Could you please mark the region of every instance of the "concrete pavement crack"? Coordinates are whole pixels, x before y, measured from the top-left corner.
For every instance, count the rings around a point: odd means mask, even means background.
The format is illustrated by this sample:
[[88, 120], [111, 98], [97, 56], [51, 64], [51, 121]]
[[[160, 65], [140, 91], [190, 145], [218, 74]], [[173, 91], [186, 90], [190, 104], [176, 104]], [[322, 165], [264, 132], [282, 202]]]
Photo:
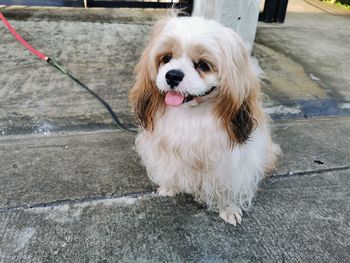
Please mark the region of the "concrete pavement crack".
[[[0, 213], [4, 213], [19, 210], [26, 210], [38, 208], [51, 208], [66, 205], [77, 205], [92, 202], [125, 198], [140, 198], [150, 196], [155, 193], [155, 190], [151, 191], [145, 191], [135, 192], [118, 195], [99, 195], [88, 197], [79, 198], [73, 199], [65, 199], [48, 202], [20, 205], [17, 206], [3, 207], [0, 208]], [[350, 170], [350, 166], [340, 166], [336, 167], [322, 169], [296, 172], [289, 172], [284, 174], [274, 175], [267, 178], [267, 181], [271, 180], [276, 180], [288, 177], [302, 176], [314, 174], [322, 174], [332, 172]]]
[[297, 176], [301, 176], [313, 174], [321, 174], [331, 172], [349, 170], [350, 168], [350, 166], [340, 166], [336, 167], [329, 168], [310, 170], [306, 171], [294, 172], [290, 172], [282, 174], [273, 175], [268, 177], [267, 179], [277, 179], [281, 178]]
[[93, 202], [100, 201], [117, 199], [124, 198], [140, 198], [148, 196], [151, 196], [156, 191], [142, 191], [138, 192], [135, 192], [118, 195], [101, 195], [72, 199], [67, 199], [57, 200], [49, 202], [36, 203], [32, 204], [27, 204], [15, 206], [5, 207], [0, 207], [0, 213], [4, 213], [13, 211], [18, 210], [25, 210], [39, 208], [51, 208], [59, 206], [68, 205], [76, 205], [83, 204], [89, 202]]

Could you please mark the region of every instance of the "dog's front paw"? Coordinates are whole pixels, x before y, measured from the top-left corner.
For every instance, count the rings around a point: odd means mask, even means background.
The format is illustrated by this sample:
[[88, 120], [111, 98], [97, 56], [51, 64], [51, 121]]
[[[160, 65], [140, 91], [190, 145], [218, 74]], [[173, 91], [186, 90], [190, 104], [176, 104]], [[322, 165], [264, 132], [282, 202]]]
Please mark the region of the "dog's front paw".
[[162, 196], [166, 197], [164, 196], [172, 197], [176, 195], [179, 192], [174, 189], [171, 189], [163, 187], [159, 187], [157, 191], [157, 194], [161, 196]]
[[232, 208], [228, 208], [226, 209], [220, 210], [219, 215], [224, 221], [235, 226], [238, 224], [241, 224], [242, 220], [242, 212], [241, 208], [237, 208], [233, 209]]

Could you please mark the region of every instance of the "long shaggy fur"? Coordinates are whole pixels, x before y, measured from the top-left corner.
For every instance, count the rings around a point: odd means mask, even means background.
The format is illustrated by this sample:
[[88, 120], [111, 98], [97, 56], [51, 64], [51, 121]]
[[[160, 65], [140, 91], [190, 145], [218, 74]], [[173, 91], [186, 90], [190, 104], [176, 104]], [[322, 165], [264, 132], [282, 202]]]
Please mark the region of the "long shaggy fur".
[[[209, 209], [220, 212], [220, 216], [226, 221], [232, 224], [240, 223], [241, 209], [248, 209], [265, 170], [273, 168], [279, 149], [270, 139], [269, 120], [262, 108], [260, 85], [252, 64], [243, 42], [235, 32], [213, 21], [195, 17], [185, 17], [179, 18], [171, 17], [158, 22], [155, 26], [148, 45], [144, 51], [136, 68], [136, 82], [130, 93], [135, 116], [142, 128], [136, 139], [137, 150], [151, 180], [160, 186], [159, 194], [172, 195], [182, 192], [192, 194], [197, 201], [207, 204]], [[194, 100], [175, 107], [167, 105], [164, 101], [167, 94], [172, 89], [186, 96], [190, 94], [194, 96]], [[165, 73], [172, 69], [180, 69], [186, 74], [181, 83], [175, 88], [168, 85], [165, 79]], [[198, 61], [205, 61], [211, 70], [197, 69]], [[210, 94], [203, 96], [212, 86], [217, 87]], [[171, 58], [170, 62], [161, 59], [170, 54]]]

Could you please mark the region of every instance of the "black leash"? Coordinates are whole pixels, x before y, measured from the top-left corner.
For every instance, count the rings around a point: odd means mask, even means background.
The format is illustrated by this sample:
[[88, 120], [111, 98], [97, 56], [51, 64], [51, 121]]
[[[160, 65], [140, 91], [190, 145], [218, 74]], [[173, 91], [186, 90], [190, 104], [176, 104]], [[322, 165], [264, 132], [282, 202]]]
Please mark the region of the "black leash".
[[120, 129], [131, 133], [136, 134], [137, 132], [128, 128], [121, 122], [116, 114], [108, 103], [98, 95], [79, 80], [72, 75], [68, 72], [52, 58], [48, 57], [47, 62], [48, 63], [52, 66], [57, 69], [61, 72], [66, 75], [83, 88], [97, 99], [107, 110], [110, 114], [112, 118], [115, 125]]
[[131, 133], [136, 134], [137, 132], [126, 127], [119, 119], [117, 115], [113, 110], [109, 104], [84, 84], [68, 72], [58, 63], [53, 59], [37, 50], [21, 37], [11, 25], [0, 11], [0, 18], [13, 36], [25, 47], [34, 55], [50, 64], [61, 72], [66, 75], [83, 88], [96, 98], [107, 110], [110, 114], [112, 118], [115, 125], [120, 129]]

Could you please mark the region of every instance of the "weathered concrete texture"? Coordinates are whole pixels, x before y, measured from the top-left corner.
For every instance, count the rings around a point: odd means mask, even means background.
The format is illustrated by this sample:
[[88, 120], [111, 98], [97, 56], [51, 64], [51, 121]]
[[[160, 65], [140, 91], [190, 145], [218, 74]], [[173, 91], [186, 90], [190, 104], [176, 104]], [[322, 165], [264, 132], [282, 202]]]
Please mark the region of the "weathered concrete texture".
[[[50, 133], [45, 136], [37, 135], [4, 136], [0, 138], [0, 166], [2, 170], [0, 177], [0, 207], [12, 207], [56, 202], [62, 200], [79, 200], [87, 198], [97, 198], [110, 195], [119, 196], [136, 192], [147, 192], [155, 190], [155, 186], [149, 181], [133, 148], [134, 142], [134, 136], [124, 132], [112, 130], [100, 131], [96, 132]], [[271, 174], [276, 176], [292, 174], [324, 172], [328, 170], [349, 169], [350, 161], [350, 118], [334, 118], [292, 122], [281, 122], [274, 125], [274, 140], [279, 143], [284, 153], [280, 158], [278, 169]]]
[[[133, 123], [127, 98], [128, 90], [132, 87], [134, 78], [133, 69], [145, 44], [147, 36], [151, 28], [148, 24], [147, 18], [138, 20], [145, 21], [145, 25], [109, 23], [65, 21], [58, 22], [43, 20], [37, 21], [34, 16], [34, 20], [11, 20], [12, 24], [23, 37], [37, 49], [59, 61], [67, 70], [106, 100], [118, 114], [122, 120], [129, 124]], [[0, 50], [1, 64], [6, 66], [1, 67], [0, 76], [0, 133], [7, 134], [13, 134], [27, 132], [40, 132], [47, 130], [78, 129], [82, 126], [89, 128], [110, 125], [111, 121], [109, 114], [92, 96], [60, 72], [39, 60], [31, 54], [17, 42], [4, 26], [0, 26], [1, 41]]]
[[264, 104], [269, 107], [268, 111], [274, 119], [299, 118], [321, 116], [350, 115], [350, 111], [349, 66], [350, 53], [346, 44], [350, 39], [350, 30], [348, 26], [350, 19], [350, 12], [340, 10], [317, 0], [295, 0], [289, 1], [285, 24], [271, 24], [259, 23], [257, 31], [254, 53], [265, 73], [263, 77], [263, 90], [269, 98]]
[[[254, 201], [256, 209], [245, 214], [242, 225], [236, 228], [223, 222], [216, 213], [211, 213], [187, 196], [168, 198], [158, 197], [151, 193], [155, 188], [148, 179], [133, 148], [134, 136], [111, 128], [111, 120], [107, 112], [88, 94], [54, 69], [34, 58], [7, 34], [4, 27], [0, 25], [0, 129], [0, 235], [0, 262], [262, 262], [349, 262], [350, 240], [350, 190], [350, 117], [308, 119], [301, 121], [277, 121], [273, 127], [274, 140], [280, 144], [284, 153], [275, 172], [263, 182]], [[286, 25], [260, 25], [256, 53], [266, 73], [264, 90], [272, 99], [267, 110], [284, 118], [338, 114], [337, 107], [350, 107], [348, 85], [348, 56], [346, 42], [349, 38], [348, 18], [330, 15], [300, 0], [291, 1]], [[66, 9], [22, 9], [5, 10], [14, 26], [31, 44], [60, 61], [71, 72], [109, 102], [122, 119], [129, 125], [133, 123], [127, 100], [127, 92], [133, 83], [132, 70], [144, 45], [152, 24], [159, 14], [147, 11], [126, 11]], [[333, 102], [335, 110], [327, 114], [323, 111], [309, 115], [316, 109], [327, 109]], [[301, 9], [294, 3], [306, 5]], [[299, 11], [307, 9], [307, 16]]]
[[126, 132], [113, 130], [85, 133], [70, 133], [50, 134], [46, 136], [35, 135], [27, 136], [5, 136], [0, 139], [0, 166], [2, 171], [0, 175], [0, 207], [27, 205], [52, 202], [67, 199], [71, 200], [92, 197], [114, 195], [118, 196], [143, 191], [151, 191], [155, 188], [148, 179], [135, 152], [133, 151], [134, 137]]
[[255, 210], [245, 214], [242, 225], [236, 228], [226, 224], [215, 214], [208, 212], [188, 197], [162, 198], [151, 195], [138, 198], [130, 197], [52, 206], [13, 210], [0, 213], [0, 262], [174, 262], [329, 262], [349, 262], [350, 236], [350, 209], [348, 205], [350, 198], [348, 186], [350, 182], [349, 171], [310, 176], [295, 176], [270, 180], [264, 185], [257, 198]]
[[43, 20], [55, 22], [60, 21], [90, 22], [105, 23], [132, 24], [138, 24], [143, 25], [147, 24], [151, 25], [161, 17], [167, 14], [167, 11], [162, 9], [139, 9], [131, 8], [133, 9], [125, 8], [82, 8], [49, 7], [43, 6], [41, 7], [37, 6], [33, 7], [23, 6], [9, 6], [5, 7], [0, 5], [1, 10], [6, 17], [16, 20], [30, 20], [41, 21]]
[[345, 168], [350, 166], [350, 118], [336, 118], [312, 119], [301, 121], [285, 122], [275, 123], [274, 128], [274, 140], [279, 143], [283, 151], [283, 155], [280, 159], [278, 167], [274, 174], [279, 175], [311, 171], [324, 170], [338, 168]]
[[283, 104], [291, 104], [289, 102], [303, 99], [308, 100], [313, 100], [329, 98], [326, 92], [320, 87], [316, 81], [311, 79], [304, 70], [302, 66], [287, 56], [272, 49], [266, 46], [258, 44], [255, 44], [254, 49], [254, 54], [259, 60], [259, 64], [264, 73], [263, 77], [264, 91], [269, 95], [269, 99], [273, 101], [277, 104], [283, 102]]
[[[308, 76], [312, 79], [326, 92], [328, 96], [340, 102], [350, 101], [350, 91], [349, 87], [350, 79], [349, 68], [350, 53], [347, 45], [350, 41], [350, 15], [346, 16], [337, 16], [324, 11], [322, 8], [309, 4], [309, 1], [295, 0], [289, 3], [285, 24], [264, 24], [260, 23], [257, 30], [256, 41], [258, 44], [269, 48], [286, 56], [301, 65]], [[274, 79], [275, 77], [271, 71], [268, 78]], [[313, 4], [319, 1], [311, 1]]]

